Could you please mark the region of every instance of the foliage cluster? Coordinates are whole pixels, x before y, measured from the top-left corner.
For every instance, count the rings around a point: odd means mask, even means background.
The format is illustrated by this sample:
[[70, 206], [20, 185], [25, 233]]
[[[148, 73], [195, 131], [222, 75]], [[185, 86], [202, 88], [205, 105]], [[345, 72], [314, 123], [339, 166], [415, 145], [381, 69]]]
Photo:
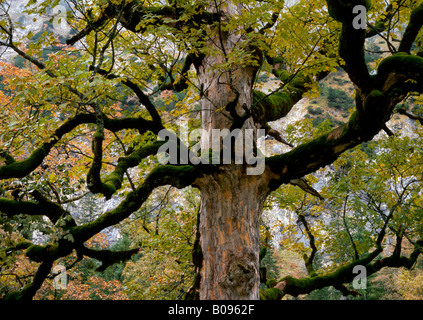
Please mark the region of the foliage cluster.
[[[357, 147], [345, 153], [329, 167], [307, 178], [317, 184], [325, 201], [320, 200], [300, 192], [297, 187], [289, 186], [280, 189], [272, 195], [269, 205], [274, 209], [279, 208], [283, 213], [274, 225], [274, 234], [282, 251], [295, 253], [291, 262], [296, 261], [294, 268], [304, 277], [305, 273], [302, 257], [306, 258], [314, 253], [313, 270], [319, 274], [327, 274], [371, 252], [376, 245], [384, 226], [388, 228], [382, 242], [383, 250], [380, 255], [381, 260], [396, 252], [404, 257], [410, 255], [416, 242], [422, 235], [423, 227], [421, 195], [423, 191], [423, 179], [420, 168], [423, 160], [422, 146], [423, 130], [419, 125], [412, 137], [403, 136], [385, 137], [366, 145]], [[423, 272], [421, 259], [414, 262], [411, 270], [388, 268], [375, 275], [369, 275], [367, 290], [359, 290], [361, 296], [355, 299], [422, 299], [421, 283], [419, 280]], [[328, 287], [301, 297], [307, 299], [339, 299], [343, 294]], [[294, 266], [283, 265], [279, 271], [284, 274]], [[298, 130], [294, 133], [304, 138], [302, 130]]]

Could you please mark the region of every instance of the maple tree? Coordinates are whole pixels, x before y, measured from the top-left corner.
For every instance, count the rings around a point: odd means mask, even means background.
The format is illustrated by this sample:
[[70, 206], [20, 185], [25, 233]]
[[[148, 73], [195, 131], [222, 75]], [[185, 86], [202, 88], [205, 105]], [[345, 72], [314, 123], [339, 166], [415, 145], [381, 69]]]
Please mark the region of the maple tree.
[[[198, 228], [193, 251], [195, 274], [193, 285], [185, 298], [216, 299], [258, 299], [260, 295], [260, 220], [264, 204], [270, 193], [289, 182], [316, 194], [303, 177], [333, 162], [346, 151], [374, 138], [381, 130], [389, 131], [386, 125], [397, 105], [412, 93], [421, 94], [423, 89], [421, 47], [421, 35], [423, 4], [418, 1], [372, 1], [356, 0], [299, 1], [289, 7], [279, 0], [259, 1], [156, 1], [120, 0], [70, 1], [72, 9], [67, 19], [74, 32], [63, 45], [53, 32], [46, 31], [36, 37], [29, 33], [30, 44], [26, 47], [23, 40], [15, 37], [16, 22], [11, 19], [6, 2], [0, 5], [2, 12], [0, 45], [14, 52], [29, 63], [27, 67], [11, 78], [11, 97], [7, 97], [13, 104], [16, 121], [2, 119], [0, 180], [7, 191], [0, 200], [3, 222], [18, 230], [22, 219], [32, 220], [31, 228], [45, 232], [51, 237], [44, 245], [30, 243], [28, 233], [22, 242], [14, 241], [1, 251], [8, 254], [25, 249], [25, 256], [39, 264], [33, 279], [22, 290], [7, 294], [7, 298], [29, 299], [35, 296], [57, 260], [76, 252], [78, 260], [86, 256], [102, 261], [102, 269], [116, 262], [127, 260], [138, 252], [139, 248], [118, 251], [91, 248], [85, 243], [104, 229], [120, 223], [138, 211], [155, 189], [167, 185], [182, 189], [192, 185], [200, 191], [201, 206], [197, 216]], [[163, 129], [177, 129], [176, 120], [185, 117], [191, 130], [200, 128], [209, 133], [216, 129], [241, 132], [245, 137], [250, 129], [257, 138], [259, 130], [285, 144], [284, 134], [273, 129], [269, 123], [285, 117], [306, 94], [316, 94], [318, 82], [340, 66], [346, 71], [355, 88], [355, 109], [346, 123], [322, 132], [316, 137], [294, 145], [291, 151], [266, 157], [263, 174], [249, 175], [252, 163], [212, 164], [184, 161], [183, 151], [176, 164], [160, 164], [154, 156], [165, 143], [156, 138]], [[332, 285], [345, 290], [343, 284], [353, 281], [353, 264], [367, 264], [380, 253], [385, 232], [380, 232], [370, 254], [331, 274], [303, 279], [285, 278], [277, 281], [261, 294], [263, 298], [276, 298]], [[66, 203], [84, 195], [85, 190], [108, 199], [118, 195], [123, 198], [119, 205], [87, 222], [77, 221], [66, 208]], [[378, 35], [386, 40], [390, 53], [378, 62], [374, 75], [369, 72], [365, 59], [365, 39]], [[261, 92], [256, 85], [259, 72], [266, 72], [279, 79], [279, 88], [270, 92]], [[54, 0], [35, 1], [29, 0], [26, 12], [40, 17], [59, 2]], [[357, 4], [367, 9], [369, 28], [356, 28], [354, 9]], [[419, 255], [422, 240], [417, 240], [411, 259], [399, 259], [401, 265], [411, 263]], [[180, 129], [176, 150], [187, 149]], [[45, 49], [53, 46], [56, 50], [46, 56]], [[173, 92], [184, 93], [181, 102]], [[251, 152], [257, 155], [261, 152], [254, 146]], [[206, 146], [207, 139], [203, 136], [201, 143]], [[158, 94], [164, 107], [159, 108]], [[396, 32], [405, 26], [401, 36]]]

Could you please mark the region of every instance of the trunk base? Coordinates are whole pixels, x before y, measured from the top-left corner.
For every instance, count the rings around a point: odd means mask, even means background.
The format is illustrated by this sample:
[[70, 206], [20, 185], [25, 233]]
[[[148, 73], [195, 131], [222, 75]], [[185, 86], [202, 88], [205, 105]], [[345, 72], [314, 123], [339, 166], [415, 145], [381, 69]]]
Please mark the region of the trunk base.
[[265, 173], [260, 176], [247, 176], [245, 167], [233, 165], [223, 166], [221, 172], [212, 175], [208, 175], [201, 179], [199, 186], [202, 195], [201, 200], [201, 207], [199, 217], [199, 244], [201, 248], [201, 263], [197, 265], [199, 280], [199, 299], [204, 300], [237, 300], [241, 299], [254, 300], [259, 300], [260, 275], [259, 264], [260, 236], [260, 219], [265, 199], [269, 193], [268, 182], [269, 175]]

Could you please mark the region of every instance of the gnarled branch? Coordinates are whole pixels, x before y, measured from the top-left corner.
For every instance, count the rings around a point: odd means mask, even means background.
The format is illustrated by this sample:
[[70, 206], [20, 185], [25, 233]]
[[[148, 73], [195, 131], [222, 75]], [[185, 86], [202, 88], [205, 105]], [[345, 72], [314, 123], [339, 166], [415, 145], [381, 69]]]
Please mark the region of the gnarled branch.
[[[60, 127], [55, 130], [48, 140], [39, 147], [33, 151], [27, 159], [20, 161], [8, 161], [8, 164], [0, 166], [0, 179], [21, 178], [26, 176], [35, 170], [40, 165], [50, 152], [53, 147], [61, 140], [64, 135], [69, 133], [77, 127], [83, 124], [96, 123], [96, 118], [94, 114], [79, 114], [65, 121]], [[134, 118], [110, 119], [104, 116], [104, 124], [105, 128], [113, 132], [117, 132], [126, 129], [137, 129], [140, 133], [144, 133], [148, 131], [156, 132], [157, 130], [152, 121], [146, 120], [140, 117]]]
[[403, 52], [409, 53], [415, 40], [423, 25], [423, 3], [422, 3], [412, 11], [409, 22], [407, 26], [400, 44], [398, 51]]

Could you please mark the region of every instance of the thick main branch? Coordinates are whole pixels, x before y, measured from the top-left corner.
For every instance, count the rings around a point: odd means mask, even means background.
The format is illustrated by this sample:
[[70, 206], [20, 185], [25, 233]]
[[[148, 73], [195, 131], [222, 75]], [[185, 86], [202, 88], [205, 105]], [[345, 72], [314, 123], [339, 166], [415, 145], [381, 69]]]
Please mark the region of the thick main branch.
[[[27, 159], [20, 161], [9, 161], [9, 163], [0, 167], [0, 180], [14, 178], [23, 178], [32, 172], [40, 165], [50, 152], [53, 147], [62, 139], [64, 135], [69, 133], [81, 124], [92, 124], [96, 123], [96, 118], [94, 114], [79, 114], [74, 117], [67, 120], [57, 129], [51, 134], [50, 138], [39, 147], [33, 151]], [[143, 133], [150, 131], [156, 132], [157, 130], [152, 122], [141, 118], [133, 118], [111, 119], [105, 117], [104, 125], [106, 129], [113, 132], [117, 132], [126, 129], [136, 129]]]

